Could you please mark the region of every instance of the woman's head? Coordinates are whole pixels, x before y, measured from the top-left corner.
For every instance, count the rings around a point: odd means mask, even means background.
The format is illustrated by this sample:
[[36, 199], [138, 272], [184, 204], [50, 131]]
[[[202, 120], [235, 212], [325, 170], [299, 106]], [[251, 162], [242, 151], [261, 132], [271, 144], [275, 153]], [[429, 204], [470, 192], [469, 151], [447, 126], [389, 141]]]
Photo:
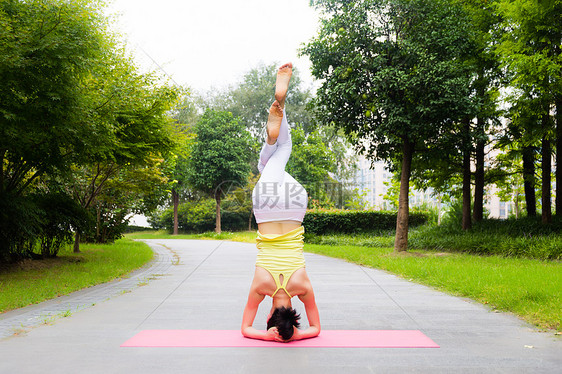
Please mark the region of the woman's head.
[[296, 310], [290, 307], [280, 307], [275, 309], [267, 323], [267, 327], [268, 331], [271, 327], [277, 327], [279, 334], [283, 340], [289, 340], [293, 335], [295, 326], [297, 329], [300, 325], [299, 321], [300, 317]]

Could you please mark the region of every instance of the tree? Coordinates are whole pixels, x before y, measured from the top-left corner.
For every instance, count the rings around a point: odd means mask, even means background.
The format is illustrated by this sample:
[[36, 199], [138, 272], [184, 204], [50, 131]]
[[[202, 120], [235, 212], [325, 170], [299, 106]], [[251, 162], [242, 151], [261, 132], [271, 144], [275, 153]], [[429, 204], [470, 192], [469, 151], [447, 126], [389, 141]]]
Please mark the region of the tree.
[[[94, 166], [83, 166], [75, 170], [70, 184], [74, 193], [82, 205], [86, 205], [85, 198], [92, 199], [87, 207], [94, 219], [94, 225], [87, 230], [80, 230], [80, 236], [83, 241], [102, 243], [115, 240], [120, 237], [126, 227], [130, 213], [146, 213], [153, 210], [157, 207], [159, 190], [160, 186], [166, 186], [168, 181], [163, 169], [163, 157], [146, 157], [143, 163], [130, 163], [122, 165], [115, 164], [107, 165], [99, 164], [95, 167], [97, 172], [92, 175]], [[97, 167], [100, 166], [99, 173]]]
[[510, 99], [515, 100], [507, 112], [508, 123], [505, 130], [498, 139], [498, 149], [502, 149], [503, 155], [498, 156], [500, 167], [503, 171], [500, 174], [498, 181], [502, 186], [508, 180], [512, 179], [511, 174], [513, 170], [520, 174], [524, 190], [525, 205], [527, 216], [534, 217], [537, 215], [537, 201], [536, 197], [538, 173], [536, 171], [540, 153], [540, 141], [541, 137], [540, 128], [540, 118], [536, 113], [538, 112], [533, 107], [539, 102], [535, 99], [524, 96], [511, 96]]
[[251, 136], [245, 128], [230, 112], [207, 109], [195, 127], [196, 138], [194, 142], [189, 163], [188, 181], [195, 189], [213, 197], [216, 202], [216, 232], [221, 233], [221, 214], [220, 207], [222, 195], [225, 189], [233, 184], [238, 185], [246, 183], [250, 170], [249, 159], [251, 152]]
[[498, 0], [459, 0], [471, 19], [471, 25], [475, 46], [475, 53], [468, 57], [468, 62], [472, 64], [474, 77], [472, 87], [476, 104], [476, 121], [469, 126], [470, 140], [473, 145], [475, 163], [474, 182], [474, 209], [472, 217], [476, 222], [483, 220], [483, 208], [484, 190], [486, 182], [485, 171], [485, 148], [490, 142], [489, 128], [498, 124], [499, 112], [497, 108], [497, 103], [499, 96], [499, 87], [503, 79], [499, 58], [494, 52], [493, 46], [498, 43], [501, 18], [496, 9]]
[[[46, 185], [40, 178], [68, 172], [72, 163], [71, 158], [89, 147], [99, 133], [92, 123], [87, 120], [91, 94], [84, 88], [92, 70], [97, 68], [111, 45], [106, 19], [102, 14], [101, 3], [97, 1], [32, 0], [28, 1], [7, 0], [0, 3], [0, 100], [2, 104], [0, 108], [0, 205], [9, 208], [0, 217], [0, 251], [10, 253], [15, 247], [28, 247], [27, 252], [32, 253], [35, 242], [48, 230], [74, 225], [75, 230], [81, 226], [80, 219], [63, 220], [64, 213], [41, 212], [43, 203], [58, 200], [50, 189], [38, 190]], [[55, 235], [61, 238], [60, 232]]]
[[300, 182], [307, 191], [309, 199], [317, 200], [322, 206], [333, 205], [338, 202], [339, 197], [337, 194], [338, 188], [334, 192], [333, 188], [341, 185], [334, 180], [329, 173], [335, 172], [337, 166], [334, 154], [328, 146], [323, 140], [317, 130], [307, 135], [302, 128], [296, 127], [291, 130], [292, 144], [292, 152], [286, 167], [286, 171], [298, 181]]
[[[174, 149], [182, 137], [176, 130], [168, 113], [178, 96], [178, 89], [157, 83], [156, 76], [148, 74], [139, 74], [136, 68], [121, 50], [112, 49], [107, 52], [97, 69], [92, 69], [85, 85], [90, 93], [87, 120], [90, 125], [97, 130], [97, 136], [93, 136], [88, 147], [84, 148], [81, 152], [72, 154], [71, 158], [75, 166], [71, 184], [74, 195], [84, 209], [90, 209], [111, 180], [122, 177], [124, 172], [147, 167]], [[80, 232], [76, 232], [74, 251], [79, 252]], [[128, 188], [135, 189], [132, 179]]]
[[[438, 143], [431, 144], [422, 152], [418, 152], [413, 157], [411, 179], [420, 190], [431, 186], [435, 191], [454, 193], [451, 189], [461, 188], [463, 207], [462, 228], [466, 230], [470, 229], [473, 221], [480, 221], [483, 217], [484, 190], [486, 183], [490, 183], [490, 178], [486, 176], [485, 157], [493, 136], [494, 129], [499, 126], [497, 103], [502, 76], [497, 55], [493, 51], [493, 45], [498, 42], [498, 24], [500, 20], [495, 9], [496, 1], [460, 0], [458, 4], [462, 5], [470, 20], [471, 35], [474, 52], [464, 57], [463, 63], [470, 69], [472, 76], [471, 82], [472, 100], [474, 107], [474, 113], [462, 119], [461, 123], [453, 125], [447, 133], [442, 134]], [[471, 218], [471, 206], [475, 207]], [[474, 201], [470, 200], [474, 190]], [[476, 171], [470, 170], [473, 164]], [[490, 162], [488, 161], [487, 169], [490, 169]]]
[[[555, 130], [554, 121], [551, 115], [552, 108], [558, 103], [562, 101], [562, 62], [560, 53], [562, 40], [562, 23], [560, 17], [562, 13], [562, 3], [558, 0], [518, 0], [514, 1], [502, 0], [498, 6], [498, 10], [504, 19], [504, 26], [507, 31], [503, 35], [502, 41], [497, 50], [506, 69], [513, 72], [511, 84], [515, 89], [515, 101], [523, 100], [532, 104], [527, 106], [532, 117], [538, 119], [537, 127], [533, 127], [533, 133], [540, 138], [541, 150], [541, 183], [542, 223], [549, 223], [551, 219], [551, 168], [552, 144], [554, 139], [558, 145], [562, 147], [562, 140], [555, 139]], [[557, 174], [562, 173], [561, 168], [557, 166]]]
[[[173, 148], [176, 137], [167, 113], [178, 93], [176, 89], [160, 84], [157, 76], [139, 74], [130, 58], [119, 45], [117, 39], [108, 30], [108, 18], [103, 15], [103, 2], [82, 0], [72, 2], [60, 0], [49, 1], [43, 0], [20, 1], [8, 0], [0, 3], [0, 76], [2, 83], [0, 117], [0, 200], [24, 202], [27, 198], [31, 204], [22, 204], [22, 209], [39, 212], [34, 219], [41, 220], [43, 215], [54, 224], [29, 224], [55, 232], [55, 227], [64, 228], [74, 224], [75, 235], [75, 251], [79, 250], [80, 233], [85, 230], [77, 213], [67, 204], [66, 211], [73, 214], [76, 219], [63, 220], [63, 214], [41, 214], [41, 206], [53, 206], [52, 201], [66, 202], [60, 196], [72, 195], [84, 211], [105, 206], [118, 206], [121, 212], [125, 211], [122, 199], [127, 193], [115, 194], [119, 184], [133, 190], [148, 181], [155, 181], [148, 177], [161, 157]], [[41, 229], [29, 235], [26, 243], [32, 248]], [[50, 188], [49, 182], [66, 180], [61, 190]], [[1, 231], [10, 224], [2, 214]], [[139, 202], [127, 202], [129, 208]], [[159, 177], [159, 171], [151, 176]], [[61, 242], [48, 239], [50, 243]]]
[[171, 182], [168, 187], [171, 192], [173, 211], [173, 227], [172, 234], [177, 236], [179, 227], [179, 221], [178, 212], [181, 195], [187, 195], [191, 192], [187, 182], [189, 170], [188, 166], [189, 162], [189, 154], [195, 135], [192, 130], [200, 117], [199, 110], [197, 102], [201, 99], [190, 94], [184, 96], [180, 103], [174, 109], [173, 117], [183, 133], [186, 137], [185, 141], [178, 148], [166, 161], [166, 165], [167, 173]]
[[408, 193], [412, 158], [415, 153], [436, 142], [452, 125], [468, 115], [472, 110], [469, 98], [469, 73], [460, 62], [471, 49], [467, 18], [459, 7], [444, 1], [411, 0], [335, 1], [319, 0], [312, 3], [323, 9], [327, 17], [323, 19], [319, 35], [304, 48], [304, 53], [311, 57], [313, 76], [323, 81], [316, 101], [325, 120], [330, 121], [343, 128], [348, 136], [356, 136], [359, 140], [355, 148], [371, 159], [391, 160], [401, 171], [401, 183], [395, 246], [395, 251], [404, 251], [407, 247], [408, 219]]
[[27, 1], [7, 0], [0, 3], [0, 99], [2, 105], [0, 109], [0, 194], [21, 195], [41, 176], [47, 173], [67, 168], [69, 155], [81, 151], [97, 131], [87, 120], [88, 98], [83, 89], [85, 81], [107, 48], [105, 22], [97, 2], [90, 1], [36, 0]]

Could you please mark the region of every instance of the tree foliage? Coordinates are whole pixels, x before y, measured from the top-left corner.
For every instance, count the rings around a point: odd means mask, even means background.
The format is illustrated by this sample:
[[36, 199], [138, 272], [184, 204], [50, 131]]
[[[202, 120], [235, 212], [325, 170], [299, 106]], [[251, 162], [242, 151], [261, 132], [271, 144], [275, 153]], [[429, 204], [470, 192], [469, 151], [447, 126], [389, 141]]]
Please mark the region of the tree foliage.
[[325, 11], [319, 35], [302, 50], [311, 58], [313, 75], [324, 82], [318, 91], [316, 103], [324, 120], [344, 129], [349, 138], [356, 140], [356, 149], [371, 159], [393, 160], [394, 164], [402, 166], [401, 191], [395, 246], [396, 250], [405, 250], [407, 243], [408, 199], [407, 195], [412, 154], [440, 141], [442, 134], [449, 132], [451, 127], [473, 110], [470, 94], [468, 67], [458, 63], [472, 50], [471, 40], [467, 32], [468, 20], [461, 8], [444, 1], [429, 1], [373, 0], [369, 1], [313, 1], [315, 5]]
[[0, 171], [0, 193], [21, 194], [41, 175], [68, 166], [69, 154], [82, 152], [95, 130], [88, 121], [88, 99], [83, 89], [91, 71], [99, 65], [99, 60], [106, 48], [104, 20], [94, 3], [87, 1], [35, 0], [27, 1], [8, 0], [0, 2], [0, 81], [2, 85], [0, 92], [0, 155], [2, 159], [2, 167]]
[[298, 181], [300, 182], [307, 191], [309, 199], [316, 200], [320, 206], [333, 206], [338, 203], [342, 196], [337, 193], [342, 191], [336, 187], [340, 185], [332, 178], [331, 173], [335, 172], [336, 167], [334, 154], [325, 143], [317, 130], [306, 135], [302, 128], [296, 127], [291, 130], [292, 144], [292, 152], [286, 167], [286, 171]]
[[[141, 175], [140, 171], [146, 171], [141, 179], [132, 178], [121, 185], [123, 189], [133, 191], [139, 188], [138, 183], [145, 183], [150, 180], [154, 181], [152, 188], [165, 183], [165, 177], [162, 173], [163, 157], [172, 152], [183, 137], [175, 127], [168, 113], [180, 93], [176, 88], [158, 84], [155, 76], [138, 73], [135, 67], [121, 50], [108, 50], [103, 68], [93, 70], [86, 83], [90, 90], [89, 98], [91, 103], [88, 112], [88, 122], [99, 132], [91, 137], [89, 146], [81, 152], [70, 155], [75, 166], [69, 177], [70, 185], [76, 198], [85, 209], [93, 207], [99, 196], [105, 194], [109, 184], [113, 182], [112, 190], [120, 184], [115, 182], [127, 175]], [[127, 208], [123, 207], [119, 225], [123, 225], [123, 220], [134, 208], [130, 204]], [[79, 244], [79, 234], [74, 245], [77, 252]], [[101, 241], [100, 235], [95, 235], [96, 241]], [[122, 191], [122, 196], [129, 195], [126, 191]], [[140, 199], [142, 195], [138, 194], [136, 199]], [[96, 233], [100, 232], [97, 226]]]
[[[0, 250], [4, 254], [28, 255], [38, 249], [45, 255], [54, 254], [62, 241], [68, 240], [75, 230], [78, 244], [79, 233], [87, 230], [83, 217], [89, 209], [105, 204], [114, 208], [110, 215], [125, 214], [140, 204], [139, 189], [147, 189], [145, 183], [161, 183], [154, 162], [175, 147], [175, 132], [167, 113], [179, 91], [166, 85], [152, 75], [141, 74], [110, 31], [108, 18], [103, 14], [104, 3], [96, 0], [62, 1], [31, 0], [27, 1], [8, 0], [0, 2], [0, 118], [0, 205], [5, 206], [10, 213], [0, 215], [0, 235], [3, 239]], [[137, 178], [150, 168], [156, 178]], [[136, 191], [136, 201], [124, 191]], [[122, 205], [127, 195], [131, 198], [127, 204]], [[59, 201], [60, 209], [55, 212], [51, 211], [56, 206]], [[65, 198], [74, 200], [72, 205]]]
[[195, 127], [196, 138], [191, 151], [191, 156], [189, 160], [189, 167], [188, 180], [190, 185], [203, 193], [215, 198], [216, 204], [216, 230], [220, 233], [220, 203], [225, 190], [228, 191], [230, 186], [245, 184], [250, 171], [249, 158], [251, 151], [251, 136], [244, 126], [230, 112], [208, 109], [203, 115]]
[[[562, 40], [562, 2], [558, 0], [547, 0], [543, 1], [525, 0], [509, 1], [505, 0], [498, 3], [498, 13], [503, 16], [505, 31], [502, 35], [501, 42], [496, 49], [504, 66], [510, 73], [510, 84], [514, 89], [508, 100], [513, 102], [515, 116], [512, 122], [524, 132], [524, 147], [529, 153], [529, 148], [540, 142], [541, 152], [541, 183], [542, 221], [547, 224], [551, 219], [551, 167], [552, 145], [556, 143], [557, 153], [557, 164], [562, 163], [562, 126], [560, 112], [562, 108], [562, 58], [560, 53]], [[532, 166], [523, 167], [527, 171], [524, 180], [529, 184], [530, 175]], [[557, 124], [551, 114], [555, 106], [558, 113]], [[562, 200], [558, 193], [557, 202], [557, 211], [562, 208]], [[557, 171], [557, 182], [562, 182], [562, 175], [558, 166]], [[527, 185], [526, 194], [531, 192], [531, 186]], [[527, 200], [527, 209], [531, 207], [532, 201]], [[523, 116], [523, 121], [518, 119]]]

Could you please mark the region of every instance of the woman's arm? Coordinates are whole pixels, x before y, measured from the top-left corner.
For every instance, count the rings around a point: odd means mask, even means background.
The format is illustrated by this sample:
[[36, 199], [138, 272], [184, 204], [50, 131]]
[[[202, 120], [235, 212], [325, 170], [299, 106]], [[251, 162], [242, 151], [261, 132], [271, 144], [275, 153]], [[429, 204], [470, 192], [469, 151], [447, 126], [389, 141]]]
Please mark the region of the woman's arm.
[[293, 336], [291, 340], [297, 340], [310, 338], [318, 336], [321, 330], [319, 314], [315, 300], [314, 293], [311, 287], [308, 292], [298, 297], [304, 303], [307, 316], [309, 324], [309, 327], [303, 330], [296, 329]]
[[259, 294], [252, 289], [249, 294], [247, 303], [244, 311], [242, 324], [241, 331], [243, 335], [248, 338], [266, 340], [275, 340], [279, 337], [278, 332], [276, 327], [272, 327], [266, 332], [255, 329], [252, 325], [256, 315], [259, 305], [263, 300], [265, 296]]

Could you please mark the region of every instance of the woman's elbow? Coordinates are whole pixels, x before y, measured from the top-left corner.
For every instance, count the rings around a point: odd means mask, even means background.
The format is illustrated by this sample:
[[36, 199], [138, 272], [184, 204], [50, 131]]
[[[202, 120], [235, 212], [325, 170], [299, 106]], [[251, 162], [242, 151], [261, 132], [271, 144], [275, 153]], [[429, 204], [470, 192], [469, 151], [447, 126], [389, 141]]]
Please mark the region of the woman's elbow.
[[247, 326], [244, 326], [244, 324], [241, 328], [241, 334], [245, 337], [251, 337], [250, 335], [249, 328], [251, 327]]

